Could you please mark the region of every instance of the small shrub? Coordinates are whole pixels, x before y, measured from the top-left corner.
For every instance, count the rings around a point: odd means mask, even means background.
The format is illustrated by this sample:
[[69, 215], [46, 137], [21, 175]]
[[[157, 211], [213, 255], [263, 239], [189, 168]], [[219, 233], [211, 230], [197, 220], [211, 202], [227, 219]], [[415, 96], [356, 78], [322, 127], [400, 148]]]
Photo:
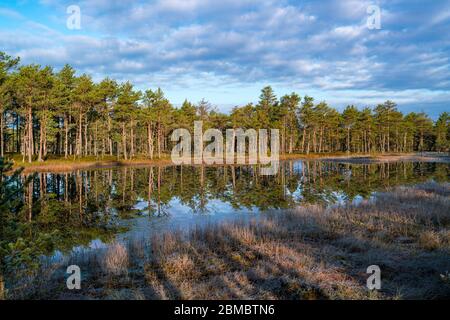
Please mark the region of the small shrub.
[[103, 267], [105, 272], [112, 274], [117, 275], [123, 274], [127, 272], [128, 264], [128, 254], [127, 250], [123, 245], [119, 243], [115, 243], [109, 247], [105, 255]]
[[438, 233], [437, 233], [433, 231], [425, 231], [420, 234], [418, 241], [420, 246], [427, 250], [433, 250], [438, 249], [441, 245], [441, 241]]

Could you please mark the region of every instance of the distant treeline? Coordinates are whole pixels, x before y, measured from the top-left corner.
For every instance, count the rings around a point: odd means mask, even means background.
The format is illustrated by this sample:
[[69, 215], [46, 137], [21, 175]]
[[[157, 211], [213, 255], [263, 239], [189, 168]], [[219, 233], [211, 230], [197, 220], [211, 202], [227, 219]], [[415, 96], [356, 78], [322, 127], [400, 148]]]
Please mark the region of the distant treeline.
[[280, 129], [280, 145], [282, 153], [381, 152], [448, 151], [450, 138], [450, 114], [444, 111], [435, 123], [424, 113], [401, 114], [394, 102], [387, 101], [372, 108], [359, 109], [353, 105], [349, 106], [341, 113], [324, 102], [315, 103], [313, 98], [292, 93], [277, 99], [271, 87], [263, 88], [257, 105], [236, 106], [229, 114], [220, 113], [208, 102], [204, 100], [194, 104], [186, 100], [180, 108], [175, 108], [164, 95], [161, 89], [142, 92], [135, 89], [130, 82], [120, 83], [108, 78], [96, 84], [89, 75], [76, 76], [75, 70], [67, 64], [57, 73], [50, 66], [28, 65], [19, 66], [19, 60], [0, 52], [0, 73], [1, 157], [6, 153], [21, 153], [24, 161], [45, 160], [49, 155], [65, 157], [103, 156], [108, 155], [128, 159], [139, 156], [159, 157], [173, 147], [169, 137], [173, 129], [184, 128], [193, 131], [194, 120], [203, 120], [203, 129], [214, 128], [222, 130], [229, 128]]

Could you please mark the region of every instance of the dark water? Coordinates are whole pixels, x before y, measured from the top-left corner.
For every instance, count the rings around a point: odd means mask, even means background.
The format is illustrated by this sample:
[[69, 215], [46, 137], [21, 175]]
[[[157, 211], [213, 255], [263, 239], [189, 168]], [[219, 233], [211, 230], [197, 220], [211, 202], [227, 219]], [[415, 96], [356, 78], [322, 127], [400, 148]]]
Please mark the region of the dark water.
[[75, 248], [96, 247], [116, 239], [143, 237], [172, 228], [187, 228], [195, 224], [202, 224], [229, 219], [258, 216], [268, 210], [288, 208], [307, 203], [333, 204], [338, 202], [355, 201], [370, 197], [375, 191], [382, 191], [391, 186], [413, 184], [430, 180], [449, 181], [450, 166], [446, 164], [429, 163], [345, 164], [329, 162], [319, 162], [286, 161], [281, 163], [279, 173], [274, 176], [259, 176], [257, 166], [187, 167], [129, 167], [61, 173], [36, 173], [22, 195], [25, 206], [20, 219], [31, 226], [28, 235], [37, 239], [48, 237], [54, 239], [47, 249], [52, 252], [69, 252]]

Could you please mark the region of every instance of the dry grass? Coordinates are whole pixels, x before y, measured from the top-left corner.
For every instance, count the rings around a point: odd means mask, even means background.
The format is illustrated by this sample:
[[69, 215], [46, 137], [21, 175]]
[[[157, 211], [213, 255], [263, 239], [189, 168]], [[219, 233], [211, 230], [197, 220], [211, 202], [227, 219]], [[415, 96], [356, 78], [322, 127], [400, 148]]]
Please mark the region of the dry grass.
[[[450, 298], [450, 282], [447, 275], [450, 270], [450, 184], [429, 183], [413, 187], [402, 187], [377, 195], [375, 199], [358, 204], [327, 208], [316, 206], [301, 207], [281, 213], [273, 212], [247, 222], [241, 221], [198, 227], [191, 231], [166, 233], [124, 245], [114, 244], [105, 252], [94, 252], [74, 257], [61, 265], [78, 264], [84, 272], [82, 290], [75, 295], [60, 285], [47, 286], [48, 284], [65, 283], [60, 273], [54, 272], [48, 280], [29, 283], [33, 290], [9, 290], [9, 298], [32, 298], [155, 299], [412, 299]], [[366, 268], [373, 264], [381, 266], [382, 288], [379, 292], [368, 291], [365, 286], [367, 277]]]
[[105, 256], [103, 259], [103, 270], [108, 273], [115, 275], [127, 274], [128, 264], [128, 251], [121, 243], [116, 243], [108, 247]]
[[346, 155], [342, 154], [332, 155], [326, 155], [322, 157], [323, 160], [346, 163], [364, 164], [377, 163], [384, 163], [407, 162], [422, 162], [445, 163], [450, 163], [450, 155], [445, 153], [427, 152], [422, 153], [381, 153], [359, 154], [354, 154]]
[[152, 165], [166, 166], [173, 164], [170, 158], [165, 158], [163, 159], [144, 159], [122, 160], [91, 160], [87, 159], [75, 160], [51, 160], [44, 162], [23, 163], [19, 162], [14, 163], [14, 168], [24, 167], [24, 173], [39, 172], [71, 172], [75, 170], [88, 170], [103, 169], [119, 167], [142, 167]]
[[[14, 163], [14, 168], [24, 167], [24, 173], [39, 172], [67, 172], [75, 170], [87, 170], [129, 166], [138, 166], [159, 165], [163, 166], [173, 164], [170, 154], [163, 154], [161, 158], [150, 159], [143, 155], [138, 156], [131, 160], [119, 160], [114, 156], [94, 157], [94, 156], [79, 158], [70, 157], [66, 159], [59, 157], [49, 159], [44, 162], [33, 161], [32, 163], [22, 162], [22, 158], [18, 155], [14, 155], [11, 159]], [[351, 153], [350, 155], [345, 152], [338, 152], [334, 153], [318, 153], [302, 154], [298, 153], [288, 154], [280, 154], [280, 160], [323, 160], [339, 162], [356, 163], [364, 164], [365, 163], [376, 163], [406, 161], [407, 162], [427, 162], [450, 163], [450, 155], [431, 152], [425, 153]]]

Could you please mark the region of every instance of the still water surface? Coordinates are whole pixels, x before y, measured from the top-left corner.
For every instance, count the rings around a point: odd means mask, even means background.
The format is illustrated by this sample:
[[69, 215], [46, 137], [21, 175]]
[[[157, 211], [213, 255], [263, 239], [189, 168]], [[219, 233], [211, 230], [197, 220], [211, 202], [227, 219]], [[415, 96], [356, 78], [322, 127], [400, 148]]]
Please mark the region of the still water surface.
[[232, 166], [208, 167], [204, 166], [126, 167], [110, 169], [79, 171], [68, 173], [38, 173], [33, 176], [33, 182], [26, 187], [23, 197], [26, 204], [25, 219], [34, 224], [33, 232], [55, 234], [60, 238], [55, 250], [60, 253], [87, 248], [101, 247], [111, 241], [145, 237], [171, 229], [185, 229], [195, 225], [240, 218], [257, 217], [270, 210], [280, 210], [308, 203], [332, 204], [359, 201], [392, 186], [414, 184], [430, 180], [449, 181], [450, 166], [446, 164], [428, 163], [352, 164], [318, 161], [283, 161], [276, 176], [260, 176], [257, 166]]

